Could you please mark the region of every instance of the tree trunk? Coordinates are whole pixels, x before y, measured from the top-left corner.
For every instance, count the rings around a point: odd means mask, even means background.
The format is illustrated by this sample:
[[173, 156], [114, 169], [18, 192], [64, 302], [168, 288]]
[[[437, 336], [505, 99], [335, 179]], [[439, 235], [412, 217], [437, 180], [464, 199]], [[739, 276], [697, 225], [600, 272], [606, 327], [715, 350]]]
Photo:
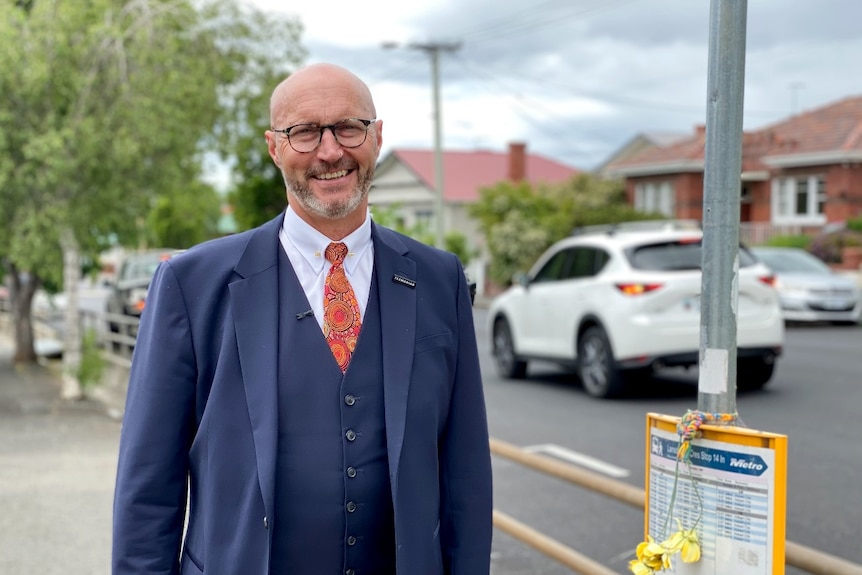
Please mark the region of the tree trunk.
[[40, 284], [39, 279], [26, 272], [19, 271], [16, 266], [9, 264], [7, 268], [9, 272], [10, 286], [10, 301], [13, 325], [14, 326], [15, 352], [12, 360], [16, 363], [35, 363], [37, 359], [34, 343], [34, 333], [32, 319], [32, 303], [34, 295]]
[[78, 378], [78, 373], [80, 365], [82, 340], [81, 336], [78, 299], [78, 291], [81, 278], [80, 252], [78, 242], [72, 228], [62, 228], [60, 232], [60, 242], [63, 259], [63, 281], [66, 300], [63, 345], [63, 375], [62, 396], [66, 399], [82, 399], [83, 391]]

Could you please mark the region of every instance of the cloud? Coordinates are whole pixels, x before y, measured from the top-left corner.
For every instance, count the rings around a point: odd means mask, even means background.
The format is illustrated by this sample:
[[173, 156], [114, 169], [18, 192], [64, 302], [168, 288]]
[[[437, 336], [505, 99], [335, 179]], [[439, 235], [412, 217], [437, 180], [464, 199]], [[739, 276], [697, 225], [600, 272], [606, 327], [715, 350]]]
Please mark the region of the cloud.
[[[503, 149], [513, 138], [527, 142], [529, 149], [580, 168], [591, 168], [640, 131], [687, 132], [706, 121], [705, 113], [711, 5], [708, 0], [540, 0], [527, 4], [510, 0], [422, 0], [398, 4], [375, 0], [359, 3], [336, 0], [293, 8], [306, 27], [305, 38], [311, 61], [333, 61], [352, 69], [370, 84], [386, 124], [386, 146], [432, 147], [431, 70], [429, 53], [407, 47], [408, 43], [460, 43], [458, 50], [440, 53], [440, 76], [443, 101], [444, 142], [447, 147]], [[748, 3], [746, 45], [745, 128], [750, 129], [780, 121], [792, 113], [862, 93], [862, 76], [858, 62], [862, 56], [862, 2], [851, 0], [757, 0]], [[273, 0], [251, 0], [262, 8], [283, 10], [284, 3]], [[384, 41], [400, 42], [399, 49], [383, 50]]]

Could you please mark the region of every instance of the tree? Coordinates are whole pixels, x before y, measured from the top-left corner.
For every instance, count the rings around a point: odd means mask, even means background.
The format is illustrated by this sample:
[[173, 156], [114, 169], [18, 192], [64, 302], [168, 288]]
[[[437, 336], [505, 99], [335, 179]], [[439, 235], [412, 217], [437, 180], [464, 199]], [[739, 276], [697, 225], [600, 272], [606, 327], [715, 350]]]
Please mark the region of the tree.
[[229, 150], [220, 132], [243, 124], [248, 118], [235, 117], [247, 92], [266, 89], [259, 83], [295, 65], [300, 27], [294, 21], [268, 16], [238, 4], [237, 0], [88, 0], [80, 2], [32, 1], [0, 4], [0, 92], [5, 95], [0, 101], [0, 219], [5, 225], [0, 235], [0, 258], [10, 279], [16, 322], [16, 361], [34, 361], [30, 304], [33, 291], [49, 277], [56, 277], [62, 260], [63, 284], [68, 300], [64, 347], [66, 390], [77, 388], [74, 378], [80, 358], [77, 300], [82, 254], [93, 258], [113, 236], [132, 246], [145, 236], [145, 222], [155, 199], [166, 190], [194, 189], [200, 175], [202, 154], [209, 149]]
[[[287, 202], [283, 176], [270, 158], [263, 133], [270, 128], [269, 101], [273, 88], [288, 75], [283, 66], [275, 66], [270, 46], [264, 43], [255, 45], [252, 50], [242, 46], [255, 62], [254, 71], [255, 81], [238, 82], [232, 89], [231, 110], [227, 117], [234, 121], [222, 124], [216, 134], [220, 149], [233, 165], [234, 185], [228, 199], [234, 210], [233, 215], [240, 230], [250, 229], [272, 219], [283, 210]], [[266, 38], [289, 37], [298, 37], [301, 29], [296, 23], [291, 26], [258, 17], [253, 23]], [[305, 52], [296, 41], [287, 45], [281, 61], [292, 63], [300, 62], [305, 56]]]
[[[377, 206], [371, 206], [374, 221], [379, 224], [388, 227], [428, 245], [434, 246], [436, 241], [434, 232], [425, 224], [420, 222], [409, 228], [405, 227], [398, 216], [398, 204], [385, 207]], [[444, 249], [456, 255], [460, 260], [465, 267], [476, 254], [469, 249], [467, 239], [463, 233], [456, 231], [449, 231], [444, 238]]]
[[218, 236], [218, 222], [221, 210], [221, 198], [211, 186], [200, 182], [193, 182], [189, 186], [158, 196], [147, 218], [148, 245], [163, 247], [186, 248]]
[[599, 179], [589, 174], [580, 174], [563, 183], [533, 187], [527, 182], [503, 182], [481, 190], [479, 201], [470, 207], [470, 215], [478, 221], [492, 256], [488, 274], [491, 280], [501, 285], [508, 285], [515, 273], [526, 272], [546, 248], [580, 226], [648, 219], [662, 218], [661, 215], [637, 212], [627, 202], [625, 191], [620, 182]]

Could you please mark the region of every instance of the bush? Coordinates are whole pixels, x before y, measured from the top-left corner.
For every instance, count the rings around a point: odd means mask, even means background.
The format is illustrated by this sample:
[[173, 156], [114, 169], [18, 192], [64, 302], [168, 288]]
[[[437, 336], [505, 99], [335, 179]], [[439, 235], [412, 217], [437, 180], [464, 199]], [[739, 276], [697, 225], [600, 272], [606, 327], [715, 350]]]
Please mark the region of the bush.
[[77, 376], [80, 385], [85, 390], [94, 386], [100, 383], [105, 367], [105, 360], [102, 356], [98, 341], [98, 337], [94, 329], [88, 329], [82, 338], [81, 355]]
[[784, 235], [782, 236], [774, 236], [767, 241], [765, 245], [771, 247], [786, 247], [799, 248], [807, 250], [812, 242], [812, 238], [807, 235]]
[[841, 263], [842, 259], [842, 248], [850, 246], [862, 246], [862, 232], [846, 229], [833, 232], [822, 234], [814, 238], [808, 247], [808, 251], [826, 263]]
[[854, 231], [862, 233], [862, 216], [854, 219], [850, 219], [846, 221], [846, 225], [848, 229]]

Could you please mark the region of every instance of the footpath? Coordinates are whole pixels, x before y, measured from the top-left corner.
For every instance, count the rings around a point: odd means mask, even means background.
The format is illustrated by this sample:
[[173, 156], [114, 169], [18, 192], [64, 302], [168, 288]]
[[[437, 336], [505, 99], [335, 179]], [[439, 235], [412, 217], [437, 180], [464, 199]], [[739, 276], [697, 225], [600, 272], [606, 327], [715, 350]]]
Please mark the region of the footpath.
[[72, 402], [60, 398], [60, 380], [45, 366], [18, 367], [12, 363], [13, 347], [7, 333], [0, 333], [0, 510], [0, 575], [109, 575], [110, 568], [111, 509], [120, 427], [120, 423], [110, 416], [103, 402], [88, 399]]

